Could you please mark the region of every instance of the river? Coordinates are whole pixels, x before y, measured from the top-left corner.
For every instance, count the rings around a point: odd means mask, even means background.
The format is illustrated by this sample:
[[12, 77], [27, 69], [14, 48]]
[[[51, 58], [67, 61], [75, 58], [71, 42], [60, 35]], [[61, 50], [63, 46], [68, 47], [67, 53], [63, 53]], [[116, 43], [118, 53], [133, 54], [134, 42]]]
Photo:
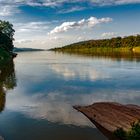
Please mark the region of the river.
[[85, 116], [73, 109], [72, 105], [88, 105], [97, 102], [106, 101], [117, 102], [125, 104], [135, 104], [140, 105], [140, 59], [138, 58], [130, 59], [106, 57], [91, 57], [79, 55], [74, 55], [51, 52], [45, 51], [40, 52], [23, 52], [18, 54], [14, 61], [1, 68], [0, 79], [0, 120], [0, 135], [6, 140], [107, 140]]

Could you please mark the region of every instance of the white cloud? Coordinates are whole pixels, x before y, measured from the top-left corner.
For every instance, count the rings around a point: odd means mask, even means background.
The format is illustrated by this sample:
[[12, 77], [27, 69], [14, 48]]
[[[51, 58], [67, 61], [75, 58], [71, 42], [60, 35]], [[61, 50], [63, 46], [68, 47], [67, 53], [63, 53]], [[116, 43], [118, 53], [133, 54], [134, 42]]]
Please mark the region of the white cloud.
[[[71, 3], [82, 2], [80, 3], [85, 2], [90, 2], [94, 4], [104, 5], [108, 5], [109, 3], [109, 5], [124, 4], [139, 3], [140, 3], [140, 0], [42, 0], [38, 1], [30, 0], [24, 0], [18, 1], [20, 0], [14, 0], [14, 2], [19, 3], [25, 4], [33, 6], [59, 6], [63, 4], [64, 3]], [[9, 2], [13, 2], [13, 0], [6, 0]]]
[[0, 11], [0, 16], [10, 16], [16, 13], [19, 13], [21, 11], [15, 6], [5, 5], [7, 6], [1, 6]]
[[88, 19], [83, 19], [79, 21], [67, 22], [62, 23], [61, 25], [56, 27], [48, 33], [51, 34], [59, 33], [64, 32], [65, 32], [71, 29], [86, 28], [90, 28], [102, 23], [107, 23], [112, 21], [112, 19], [108, 17], [107, 18], [103, 18], [99, 19], [95, 17], [91, 17]]
[[114, 3], [119, 4], [127, 4], [136, 3], [140, 3], [140, 0], [118, 0]]
[[112, 21], [112, 19], [108, 17], [106, 18], [97, 19], [96, 17], [91, 17], [87, 20], [87, 24], [91, 27], [93, 27], [98, 24], [103, 23], [107, 23]]
[[113, 5], [118, 5], [127, 4], [131, 4], [140, 3], [140, 0], [87, 0], [89, 1], [93, 4], [100, 6]]
[[19, 23], [15, 24], [16, 32], [24, 32], [39, 31], [48, 29], [48, 22], [30, 22], [28, 23]]
[[77, 38], [77, 42], [78, 41], [86, 40], [87, 39], [83, 36], [78, 36]]
[[[0, 16], [9, 16], [20, 12], [19, 7], [25, 5], [31, 6], [46, 7], [58, 7], [63, 6], [64, 3], [74, 3], [78, 2], [81, 3], [85, 2], [89, 2], [95, 6], [101, 6], [112, 5], [116, 5], [129, 4], [140, 3], [140, 0], [56, 0], [58, 1], [54, 0], [42, 0], [38, 1], [30, 0], [0, 0], [0, 8], [1, 6], [0, 12]], [[75, 6], [77, 7], [73, 7], [67, 10], [67, 8], [65, 11], [65, 9], [59, 12], [62, 13], [67, 13], [75, 11], [79, 11], [84, 9], [84, 7]]]
[[20, 43], [18, 44], [26, 43], [30, 43], [34, 41], [30, 40], [20, 39], [22, 40], [18, 40], [13, 43]]
[[62, 37], [56, 36], [52, 36], [54, 37], [50, 37], [49, 40], [54, 41], [64, 39]]
[[[36, 35], [35, 32], [31, 33], [27, 32], [28, 33], [24, 32], [20, 33], [23, 35], [17, 34], [16, 35], [16, 41], [15, 39], [14, 44], [16, 47], [23, 48], [37, 48], [48, 49], [52, 48], [59, 47], [73, 43], [73, 42], [77, 40], [72, 38], [74, 37], [69, 35], [68, 36], [64, 35], [66, 36], [44, 36], [47, 34], [45, 34], [46, 32], [41, 31], [43, 32], [38, 35], [38, 32]], [[33, 34], [31, 35], [29, 37], [29, 34]]]
[[63, 13], [63, 14], [67, 13], [71, 13], [77, 11], [81, 11], [87, 8], [84, 7], [76, 6], [74, 7], [73, 7], [70, 9], [64, 9], [58, 12], [59, 13]]
[[[47, 34], [49, 27], [50, 23], [48, 22], [41, 21], [37, 21], [35, 22], [29, 22], [19, 23], [13, 22], [14, 28], [16, 31], [14, 37], [16, 41], [14, 43], [15, 46], [18, 47], [31, 47], [35, 45], [37, 48], [37, 44], [39, 48], [40, 45], [39, 44], [40, 41], [40, 43], [46, 39]], [[35, 43], [35, 41], [36, 39], [38, 43]]]
[[117, 33], [113, 32], [106, 32], [101, 35], [103, 37], [112, 37], [117, 35]]

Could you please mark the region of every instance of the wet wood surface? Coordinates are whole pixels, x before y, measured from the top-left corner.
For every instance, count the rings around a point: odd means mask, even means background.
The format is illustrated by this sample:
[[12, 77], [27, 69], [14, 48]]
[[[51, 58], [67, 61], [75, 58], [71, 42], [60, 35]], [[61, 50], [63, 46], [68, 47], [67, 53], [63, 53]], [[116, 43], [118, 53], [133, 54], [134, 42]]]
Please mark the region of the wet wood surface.
[[74, 108], [82, 113], [91, 120], [94, 125], [107, 137], [111, 140], [115, 140], [118, 138], [115, 138], [113, 134], [115, 130], [119, 129], [117, 128], [122, 128], [126, 131], [130, 131], [128, 130], [131, 129], [131, 124], [140, 120], [140, 106], [134, 105], [128, 104], [130, 105], [123, 105], [118, 103], [106, 102], [102, 102], [98, 103], [95, 103], [91, 105], [87, 106], [74, 106]]

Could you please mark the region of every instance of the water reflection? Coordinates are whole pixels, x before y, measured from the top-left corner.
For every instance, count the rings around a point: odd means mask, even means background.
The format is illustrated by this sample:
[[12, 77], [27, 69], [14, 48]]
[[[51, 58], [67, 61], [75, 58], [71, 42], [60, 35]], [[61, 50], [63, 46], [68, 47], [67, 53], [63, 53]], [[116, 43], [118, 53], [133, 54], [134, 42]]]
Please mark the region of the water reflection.
[[8, 100], [7, 109], [15, 112], [19, 112], [31, 118], [40, 120], [43, 119], [47, 120], [51, 122], [66, 124], [71, 124], [77, 126], [88, 126], [93, 127], [93, 125], [82, 115], [74, 110], [72, 106], [77, 104], [81, 104], [85, 105], [100, 101], [114, 101], [122, 103], [130, 103], [139, 104], [140, 96], [140, 88], [138, 83], [140, 82], [139, 67], [140, 67], [139, 63], [122, 61], [114, 61], [103, 58], [98, 58], [94, 59], [88, 58], [86, 59], [82, 57], [70, 57], [67, 55], [56, 54], [48, 52], [40, 52], [40, 55], [37, 55], [37, 53], [27, 54], [24, 53], [18, 56], [17, 63], [16, 61], [18, 80], [18, 87], [13, 91], [13, 94], [8, 94]]
[[122, 61], [120, 60], [131, 61], [135, 61], [140, 62], [140, 53], [136, 53], [131, 51], [125, 52], [119, 52], [115, 51], [109, 52], [111, 51], [107, 52], [102, 52], [96, 51], [91, 53], [89, 52], [90, 53], [76, 52], [55, 52], [61, 54], [61, 53], [63, 54], [74, 55], [78, 55], [82, 57], [86, 57], [99, 58], [109, 58], [116, 61]]
[[[96, 69], [99, 69], [95, 67], [91, 68], [93, 69], [89, 68], [92, 66], [88, 65], [84, 65], [78, 64], [76, 65], [78, 66], [74, 67], [70, 65], [54, 64], [56, 65], [53, 65], [50, 67], [52, 70], [53, 71], [59, 75], [64, 77], [64, 78], [68, 80], [73, 79], [76, 77], [79, 77], [79, 79], [84, 80], [88, 80], [93, 81], [101, 79], [109, 78], [109, 75], [106, 73], [108, 72], [104, 73], [100, 71]], [[78, 69], [76, 68], [79, 67]], [[80, 68], [80, 72], [79, 70]]]
[[[39, 94], [39, 92], [37, 96], [28, 96], [25, 94], [23, 94], [17, 97], [13, 97], [16, 99], [11, 98], [11, 103], [9, 100], [9, 105], [7, 106], [9, 110], [19, 112], [30, 118], [40, 120], [44, 119], [54, 123], [69, 124], [77, 126], [86, 126], [93, 127], [93, 126], [89, 120], [85, 117], [73, 109], [72, 106], [78, 104], [85, 105], [95, 103], [93, 102], [108, 101], [114, 102], [116, 101], [121, 103], [126, 104], [132, 103], [140, 105], [139, 101], [140, 97], [139, 92], [135, 93], [135, 91], [128, 91], [124, 93], [122, 92], [105, 92], [101, 91], [103, 92], [89, 94], [73, 95], [67, 95], [63, 93], [50, 93], [47, 95], [43, 94]], [[24, 100], [26, 102], [23, 102], [23, 98]]]
[[6, 96], [4, 91], [2, 90], [4, 89], [0, 89], [0, 112], [2, 112], [4, 110], [5, 106], [6, 97], [4, 96]]
[[11, 61], [9, 62], [4, 65], [0, 67], [0, 112], [1, 112], [3, 111], [5, 107], [6, 97], [6, 91], [9, 90], [13, 89], [16, 85], [16, 80], [15, 76], [14, 65], [13, 61]]
[[[6, 95], [6, 108], [0, 116], [0, 133], [8, 140], [14, 139], [15, 140], [23, 139], [30, 140], [30, 139], [37, 140], [39, 139], [44, 140], [48, 139], [59, 140], [67, 140], [65, 139], [80, 140], [105, 140], [105, 138], [96, 130], [91, 122], [83, 115], [72, 108], [72, 106], [77, 104], [84, 105], [90, 104], [101, 101], [113, 101], [125, 104], [129, 103], [140, 105], [140, 85], [139, 87], [140, 79], [140, 63], [137, 61], [126, 61], [123, 59], [113, 59], [101, 57], [84, 57], [74, 55], [60, 54], [52, 52], [31, 52], [29, 53], [20, 53], [15, 60], [16, 77], [18, 77], [17, 85], [16, 87], [16, 82], [14, 68], [3, 79], [1, 83], [1, 88], [4, 93], [7, 91], [7, 94], [1, 94], [2, 95]], [[9, 71], [14, 66], [10, 66], [6, 69]], [[1, 96], [4, 102], [5, 97]], [[14, 90], [6, 90], [14, 88]]]

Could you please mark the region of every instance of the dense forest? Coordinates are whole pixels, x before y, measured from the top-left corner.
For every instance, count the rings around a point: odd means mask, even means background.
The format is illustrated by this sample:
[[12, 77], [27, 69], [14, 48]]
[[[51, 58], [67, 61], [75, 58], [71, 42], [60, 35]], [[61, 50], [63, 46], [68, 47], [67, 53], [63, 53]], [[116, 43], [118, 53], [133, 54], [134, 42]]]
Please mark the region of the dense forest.
[[86, 52], [103, 51], [113, 51], [111, 50], [119, 51], [131, 51], [140, 52], [140, 35], [138, 35], [136, 36], [120, 37], [118, 37], [110, 39], [93, 40], [85, 41], [76, 43], [59, 48], [58, 48], [50, 49], [54, 51], [69, 52]]
[[8, 22], [9, 21], [4, 21], [0, 20], [0, 58], [3, 59], [10, 58], [8, 57], [12, 56], [12, 52], [14, 47], [13, 42], [14, 38], [13, 37], [15, 30], [13, 29], [13, 25]]

